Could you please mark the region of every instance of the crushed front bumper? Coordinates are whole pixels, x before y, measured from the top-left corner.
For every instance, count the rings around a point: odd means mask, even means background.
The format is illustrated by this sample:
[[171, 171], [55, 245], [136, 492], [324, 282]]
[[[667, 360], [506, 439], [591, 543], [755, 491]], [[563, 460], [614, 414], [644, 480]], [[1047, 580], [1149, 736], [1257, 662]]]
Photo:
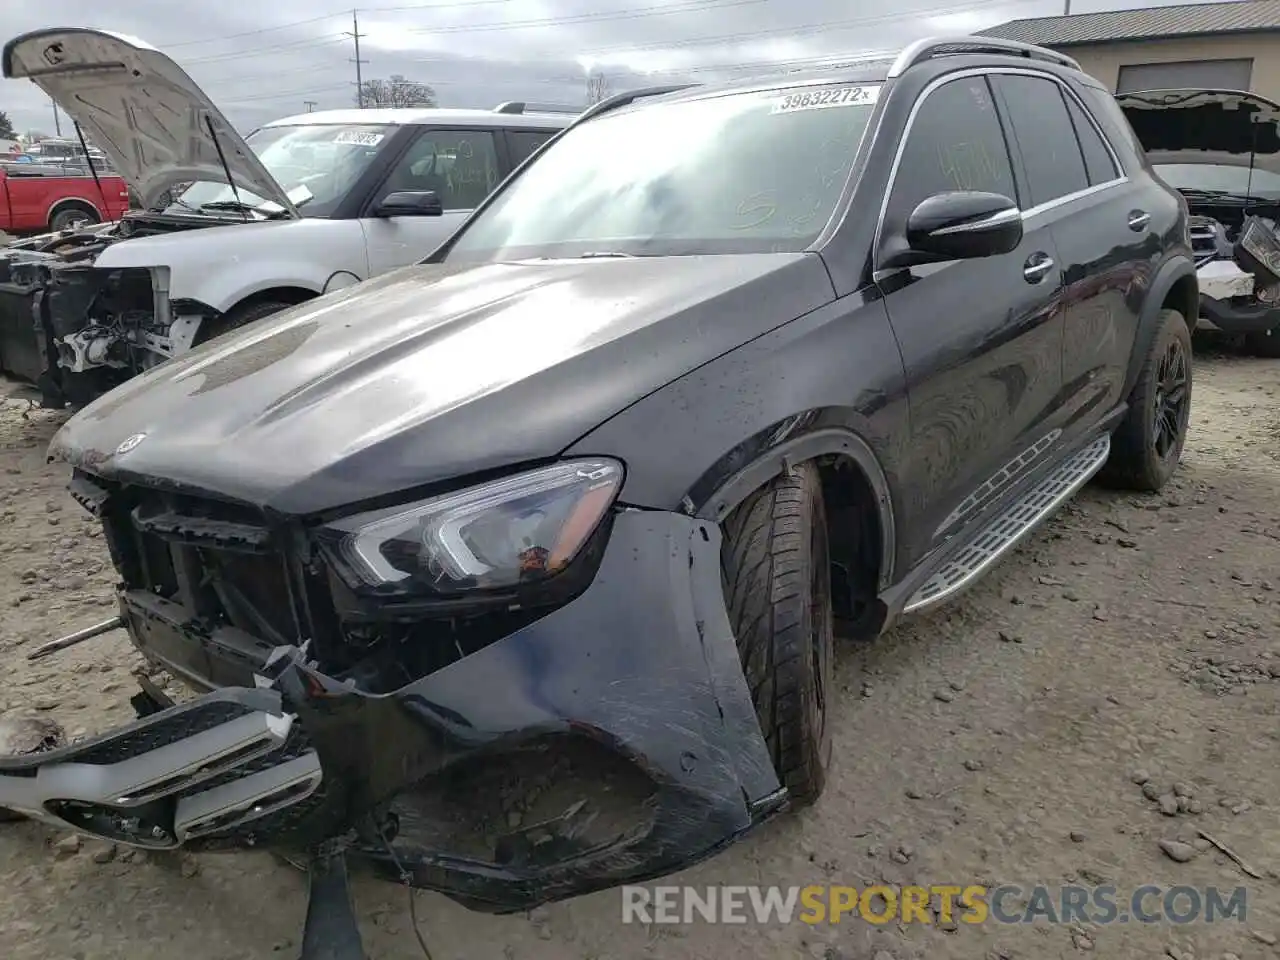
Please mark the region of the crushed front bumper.
[[771, 764], [741, 668], [722, 596], [717, 527], [676, 514], [624, 511], [617, 516], [592, 586], [570, 603], [502, 639], [390, 694], [373, 695], [324, 675], [297, 647], [268, 648], [231, 627], [208, 631], [178, 617], [174, 606], [140, 592], [121, 594], [122, 613], [141, 652], [178, 673], [222, 688], [86, 742], [44, 754], [0, 760], [0, 803], [39, 819], [140, 846], [277, 846], [310, 852], [337, 842], [413, 885], [440, 891], [478, 910], [507, 912], [672, 872], [717, 852], [783, 806], [786, 795]]
[[1274, 306], [1260, 303], [1251, 299], [1231, 301], [1215, 299], [1202, 293], [1200, 300], [1200, 315], [1198, 327], [1217, 330], [1223, 333], [1240, 335], [1255, 333], [1264, 333], [1280, 327], [1280, 310]]

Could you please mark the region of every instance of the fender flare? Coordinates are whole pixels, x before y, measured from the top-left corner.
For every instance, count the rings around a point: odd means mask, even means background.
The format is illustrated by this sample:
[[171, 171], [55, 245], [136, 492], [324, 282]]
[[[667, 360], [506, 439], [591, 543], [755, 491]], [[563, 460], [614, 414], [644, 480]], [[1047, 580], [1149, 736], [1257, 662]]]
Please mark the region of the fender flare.
[[59, 208], [72, 204], [90, 207], [95, 213], [101, 223], [105, 218], [104, 211], [96, 203], [86, 198], [74, 196], [60, 198], [51, 203], [46, 213], [45, 220], [46, 225], [52, 220]]
[[[1146, 294], [1140, 315], [1133, 350], [1130, 356], [1123, 395], [1128, 398], [1133, 389], [1156, 333], [1160, 315], [1164, 307], [1166, 298], [1176, 283], [1189, 277], [1195, 285], [1195, 289], [1189, 298], [1189, 303], [1194, 304], [1193, 311], [1198, 314], [1199, 293], [1198, 279], [1193, 261], [1184, 255], [1176, 254], [1163, 262], [1157, 271]], [[1184, 317], [1190, 329], [1194, 330], [1198, 317], [1193, 315]], [[1184, 304], [1181, 311], [1185, 314], [1187, 308]]]
[[882, 591], [891, 583], [896, 552], [896, 531], [891, 491], [887, 476], [870, 445], [853, 430], [840, 427], [822, 427], [800, 435], [788, 437], [772, 445], [727, 477], [699, 504], [686, 496], [686, 507], [698, 518], [719, 524], [753, 492], [796, 464], [827, 455], [845, 457], [858, 467], [868, 482], [875, 497], [881, 537], [879, 587]]

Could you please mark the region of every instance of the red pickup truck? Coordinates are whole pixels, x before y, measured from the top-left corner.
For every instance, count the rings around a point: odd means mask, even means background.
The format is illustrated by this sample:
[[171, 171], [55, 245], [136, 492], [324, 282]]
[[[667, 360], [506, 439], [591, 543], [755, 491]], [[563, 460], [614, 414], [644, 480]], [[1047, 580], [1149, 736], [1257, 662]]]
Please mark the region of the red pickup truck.
[[119, 219], [129, 208], [129, 192], [125, 181], [117, 175], [100, 175], [96, 181], [92, 175], [68, 174], [55, 165], [6, 163], [0, 165], [0, 230], [13, 234], [62, 230], [81, 220], [92, 223]]

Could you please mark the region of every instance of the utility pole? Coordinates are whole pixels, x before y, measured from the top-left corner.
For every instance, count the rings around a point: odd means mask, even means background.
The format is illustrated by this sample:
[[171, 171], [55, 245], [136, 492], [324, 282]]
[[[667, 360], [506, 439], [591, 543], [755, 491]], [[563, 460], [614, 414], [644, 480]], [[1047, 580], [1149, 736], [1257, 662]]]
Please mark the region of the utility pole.
[[56, 101], [51, 98], [51, 102], [55, 123], [55, 130], [56, 136], [61, 137], [60, 119], [59, 112]]
[[1064, 15], [1070, 15], [1071, 11], [1071, 0], [1064, 0]]
[[304, 100], [304, 104], [306, 108], [307, 113], [313, 112], [313, 108], [319, 103], [313, 100]]
[[357, 103], [360, 108], [364, 108], [363, 95], [362, 72], [362, 65], [368, 63], [367, 59], [363, 61], [360, 56], [360, 39], [364, 35], [360, 33], [358, 25], [358, 11], [353, 10], [353, 30], [349, 32], [344, 32], [344, 35], [353, 38], [355, 50], [355, 57], [349, 60], [355, 64], [357, 95]]

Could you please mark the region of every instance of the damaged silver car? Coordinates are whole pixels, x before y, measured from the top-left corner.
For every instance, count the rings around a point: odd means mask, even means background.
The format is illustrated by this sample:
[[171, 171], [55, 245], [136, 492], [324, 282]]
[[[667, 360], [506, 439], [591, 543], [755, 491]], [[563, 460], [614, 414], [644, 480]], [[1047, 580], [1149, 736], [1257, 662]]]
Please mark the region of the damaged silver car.
[[1254, 93], [1226, 90], [1174, 89], [1127, 93], [1116, 97], [1158, 176], [1181, 193], [1189, 204], [1191, 238], [1200, 286], [1200, 327], [1237, 336], [1256, 354], [1280, 358], [1280, 105]]
[[29, 79], [54, 100], [104, 153], [129, 185], [140, 206], [118, 222], [22, 240], [0, 252], [0, 370], [36, 386], [45, 407], [80, 406], [124, 381], [227, 331], [418, 260], [444, 241], [501, 180], [571, 121], [579, 107], [511, 102], [491, 110], [387, 109], [316, 111], [274, 121], [242, 138], [210, 99], [170, 57], [140, 40], [84, 28], [53, 28], [25, 34], [4, 45], [3, 76]]

